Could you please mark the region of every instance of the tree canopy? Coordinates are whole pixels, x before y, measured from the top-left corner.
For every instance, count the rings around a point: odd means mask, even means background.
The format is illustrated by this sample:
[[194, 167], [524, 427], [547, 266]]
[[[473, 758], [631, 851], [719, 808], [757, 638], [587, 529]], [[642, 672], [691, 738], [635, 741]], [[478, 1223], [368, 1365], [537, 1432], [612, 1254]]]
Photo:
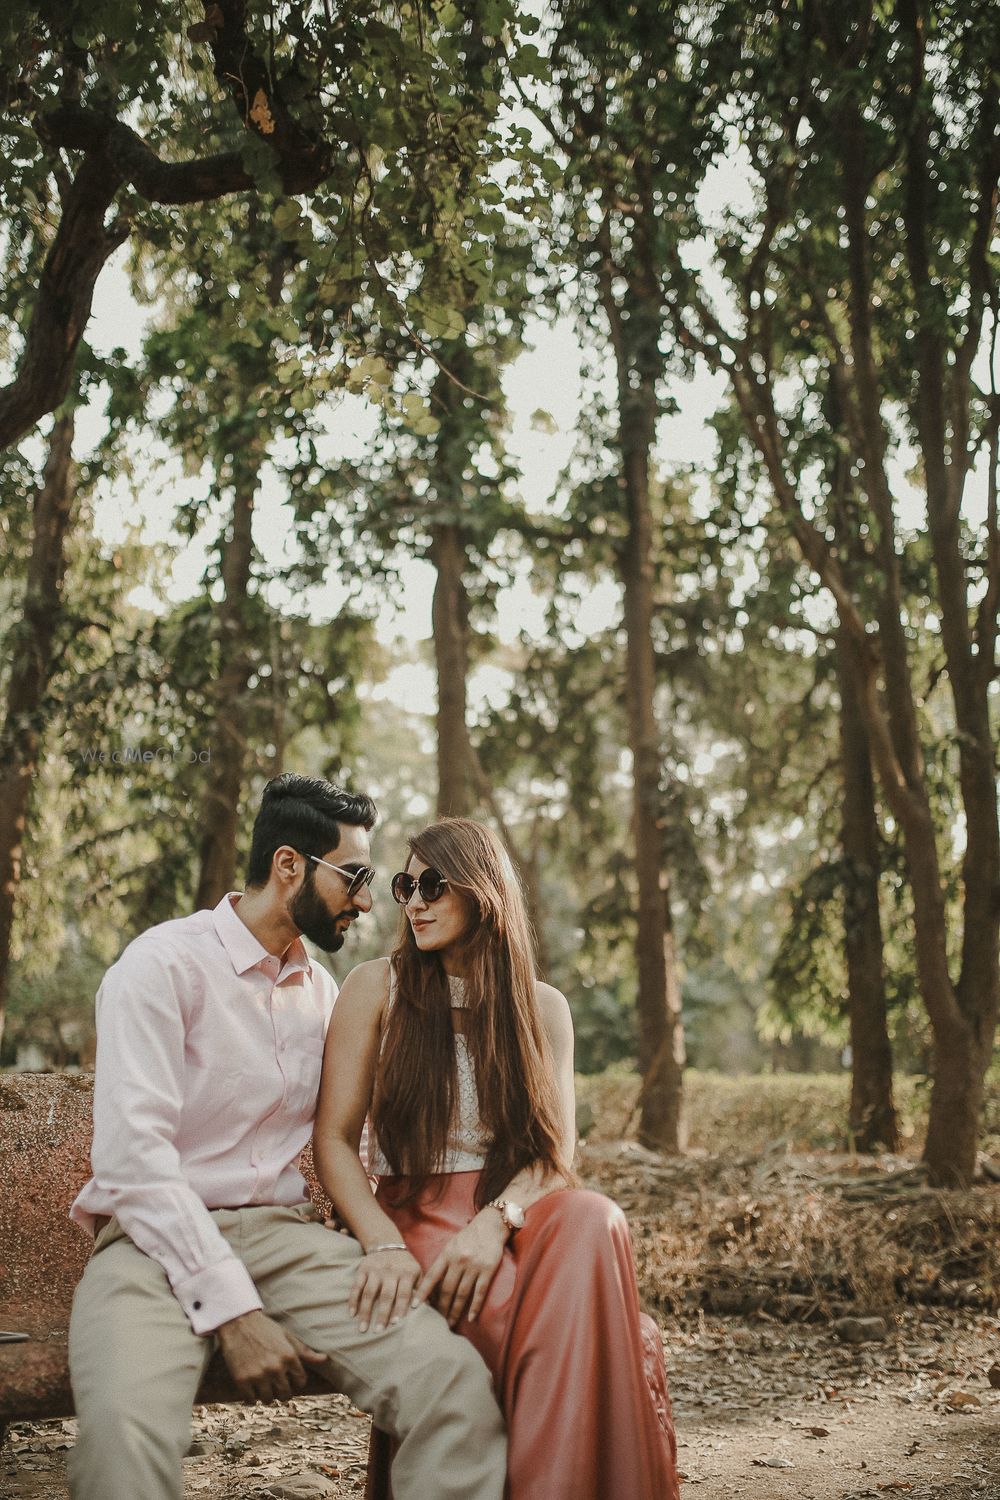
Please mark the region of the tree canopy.
[[[0, 1007], [9, 989], [12, 1048], [43, 1036], [61, 1058], [86, 1050], [86, 986], [126, 935], [237, 884], [252, 810], [264, 777], [286, 766], [352, 778], [385, 803], [388, 846], [436, 811], [483, 815], [499, 829], [524, 880], [545, 970], [571, 997], [585, 1066], [632, 1060], [643, 1141], [683, 1148], [683, 1057], [731, 1068], [781, 1066], [795, 1054], [851, 1063], [854, 1090], [844, 1136], [867, 1147], [897, 1143], [893, 1066], [932, 1077], [926, 1161], [937, 1182], [969, 1181], [1000, 1006], [997, 632], [1000, 615], [998, 252], [1000, 17], [988, 0], [900, 0], [836, 9], [808, 0], [608, 5], [561, 0], [535, 15], [505, 1], [337, 5], [322, 0], [38, 6], [12, 0], [0, 22], [0, 168], [3, 710], [0, 734]], [[548, 494], [513, 441], [531, 343], [558, 330], [580, 351], [578, 417]], [[94, 286], [112, 258], [146, 320], [134, 354], [92, 331]], [[174, 498], [174, 546], [205, 558], [200, 577], [178, 593], [169, 554], [141, 535], [155, 483]], [[403, 580], [427, 579], [426, 641], [392, 638]], [[110, 492], [126, 497], [135, 529], [112, 540], [99, 517]], [[404, 708], [393, 675], [405, 667], [433, 685], [420, 708]], [[371, 949], [391, 939], [389, 910], [372, 919]], [[532, 404], [538, 438], [555, 426], [543, 399]], [[693, 463], [688, 438], [698, 420], [707, 434]]]

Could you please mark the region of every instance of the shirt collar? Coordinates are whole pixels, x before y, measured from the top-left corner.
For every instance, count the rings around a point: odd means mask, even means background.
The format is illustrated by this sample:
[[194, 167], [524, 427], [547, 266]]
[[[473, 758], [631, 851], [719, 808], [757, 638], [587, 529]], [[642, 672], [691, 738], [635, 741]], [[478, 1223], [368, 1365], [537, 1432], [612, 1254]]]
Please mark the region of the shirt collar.
[[[273, 957], [236, 913], [235, 906], [242, 893], [230, 892], [223, 897], [213, 911], [213, 919], [216, 931], [238, 975], [242, 975]], [[279, 971], [281, 978], [299, 970], [311, 975], [311, 964], [301, 938], [297, 936], [283, 955]]]

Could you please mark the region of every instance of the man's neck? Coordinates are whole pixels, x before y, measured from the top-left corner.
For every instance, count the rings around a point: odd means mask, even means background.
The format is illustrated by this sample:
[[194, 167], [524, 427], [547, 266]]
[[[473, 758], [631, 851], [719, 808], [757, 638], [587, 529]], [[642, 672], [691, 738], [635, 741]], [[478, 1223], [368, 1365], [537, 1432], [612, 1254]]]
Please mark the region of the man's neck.
[[268, 952], [281, 958], [300, 933], [285, 909], [274, 902], [266, 888], [261, 890], [248, 890], [234, 905], [235, 913]]

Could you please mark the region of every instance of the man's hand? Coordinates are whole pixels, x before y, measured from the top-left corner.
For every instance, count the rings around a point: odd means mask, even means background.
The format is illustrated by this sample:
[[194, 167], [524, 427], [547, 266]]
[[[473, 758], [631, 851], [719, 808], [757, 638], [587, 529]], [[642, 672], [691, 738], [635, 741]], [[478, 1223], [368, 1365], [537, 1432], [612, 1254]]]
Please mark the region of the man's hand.
[[328, 1357], [313, 1350], [258, 1309], [228, 1321], [215, 1330], [224, 1359], [240, 1395], [247, 1400], [269, 1402], [275, 1399], [289, 1399], [304, 1388], [307, 1380], [305, 1365], [318, 1367], [326, 1363]]
[[447, 1242], [418, 1285], [416, 1295], [421, 1302], [431, 1298], [453, 1329], [465, 1314], [470, 1322], [476, 1321], [494, 1275], [502, 1260], [508, 1232], [499, 1213], [492, 1207], [483, 1210]]

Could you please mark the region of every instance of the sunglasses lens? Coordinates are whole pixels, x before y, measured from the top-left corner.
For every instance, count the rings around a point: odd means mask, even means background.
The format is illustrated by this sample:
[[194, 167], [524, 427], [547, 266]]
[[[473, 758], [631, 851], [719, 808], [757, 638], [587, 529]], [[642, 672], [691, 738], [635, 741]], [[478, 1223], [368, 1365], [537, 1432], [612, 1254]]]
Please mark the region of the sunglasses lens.
[[363, 867], [355, 872], [350, 881], [348, 888], [348, 896], [351, 897], [358, 893], [363, 886], [370, 883], [374, 873], [368, 867]]
[[420, 898], [426, 903], [433, 903], [444, 893], [447, 883], [437, 870], [427, 869], [416, 880], [408, 873], [402, 872], [394, 876], [391, 885], [391, 892], [397, 903], [404, 905], [410, 901], [415, 890], [419, 890]]

